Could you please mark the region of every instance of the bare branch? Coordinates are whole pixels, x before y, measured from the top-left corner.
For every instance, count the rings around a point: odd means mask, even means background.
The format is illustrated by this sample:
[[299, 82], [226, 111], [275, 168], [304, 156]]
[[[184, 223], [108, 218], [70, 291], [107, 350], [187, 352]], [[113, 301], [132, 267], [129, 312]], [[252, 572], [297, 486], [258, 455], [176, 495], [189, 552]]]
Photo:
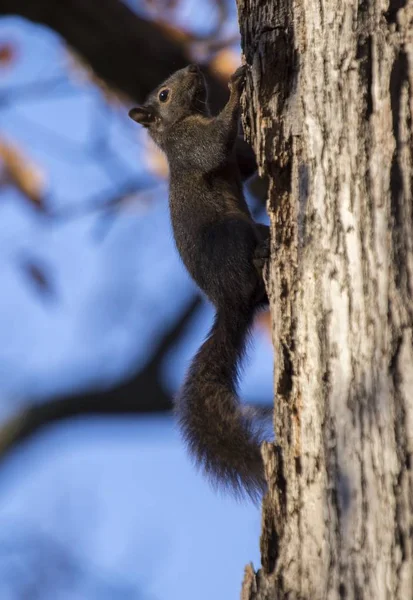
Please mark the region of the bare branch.
[[128, 380], [111, 389], [94, 391], [53, 398], [41, 404], [33, 404], [5, 424], [0, 431], [0, 458], [4, 458], [11, 450], [21, 443], [51, 424], [80, 416], [133, 414], [138, 415], [159, 413], [171, 411], [172, 403], [169, 395], [160, 384], [159, 369], [165, 357], [179, 338], [184, 328], [201, 304], [200, 296], [194, 296], [182, 315], [164, 335], [156, 346], [154, 353], [144, 369], [137, 373]]

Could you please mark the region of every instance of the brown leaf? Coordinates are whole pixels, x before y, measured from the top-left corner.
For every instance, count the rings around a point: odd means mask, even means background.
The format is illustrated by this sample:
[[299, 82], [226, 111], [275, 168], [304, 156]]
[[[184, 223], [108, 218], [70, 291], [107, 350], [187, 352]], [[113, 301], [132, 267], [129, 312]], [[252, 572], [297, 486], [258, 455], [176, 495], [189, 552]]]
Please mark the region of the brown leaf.
[[271, 339], [272, 326], [271, 319], [271, 314], [269, 310], [266, 310], [266, 311], [259, 313], [256, 318], [256, 326], [267, 334], [267, 336]]
[[183, 45], [188, 44], [194, 40], [194, 34], [181, 28], [166, 22], [160, 19], [157, 19], [157, 24], [161, 31], [168, 37], [174, 41]]
[[209, 65], [211, 70], [224, 82], [228, 81], [229, 77], [237, 68], [240, 65], [239, 56], [233, 49], [228, 48], [224, 48], [215, 54], [215, 55], [211, 60]]
[[15, 45], [9, 42], [0, 43], [0, 67], [7, 67], [11, 65], [15, 61], [17, 54], [17, 49]]
[[2, 166], [2, 183], [8, 183], [14, 186], [33, 204], [38, 208], [44, 210], [44, 197], [45, 179], [43, 174], [37, 166], [29, 159], [28, 159], [18, 147], [8, 141], [0, 140], [0, 163]]

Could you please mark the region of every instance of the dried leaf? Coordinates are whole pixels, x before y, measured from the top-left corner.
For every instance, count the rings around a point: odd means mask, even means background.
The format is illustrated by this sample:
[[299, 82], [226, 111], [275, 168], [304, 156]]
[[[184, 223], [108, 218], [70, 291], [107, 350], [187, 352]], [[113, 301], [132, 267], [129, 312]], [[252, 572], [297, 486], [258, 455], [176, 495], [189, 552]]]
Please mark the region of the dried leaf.
[[259, 329], [265, 332], [270, 339], [271, 339], [272, 326], [271, 319], [271, 314], [269, 310], [267, 311], [266, 309], [266, 311], [259, 313], [256, 318], [256, 324]]
[[0, 67], [7, 67], [11, 65], [15, 60], [17, 56], [17, 49], [15, 45], [9, 42], [0, 43]]
[[215, 56], [211, 59], [210, 64], [210, 68], [216, 75], [220, 79], [224, 82], [227, 82], [229, 78], [236, 69], [240, 65], [239, 60], [239, 55], [233, 50], [229, 48], [224, 48], [215, 54]]
[[34, 163], [24, 155], [20, 148], [8, 141], [0, 140], [0, 163], [2, 166], [2, 183], [8, 183], [18, 188], [23, 195], [33, 204], [38, 208], [44, 210], [44, 201], [45, 179], [44, 175]]
[[160, 30], [168, 37], [172, 40], [183, 45], [189, 44], [194, 41], [194, 34], [181, 28], [166, 22], [159, 19], [157, 20], [157, 24]]
[[[215, 43], [220, 35], [224, 25], [228, 22], [228, 5], [226, 0], [215, 0], [210, 4], [214, 4], [218, 15], [212, 18], [210, 25], [214, 28], [206, 35], [183, 29], [182, 27], [171, 24], [171, 19], [179, 20], [178, 10], [181, 4], [180, 0], [145, 0], [146, 6], [152, 18], [163, 32], [170, 38], [184, 46], [188, 46], [193, 43], [204, 42], [206, 45], [203, 52], [205, 54], [209, 42]], [[219, 43], [221, 48], [225, 43]], [[212, 10], [212, 14], [216, 11]]]

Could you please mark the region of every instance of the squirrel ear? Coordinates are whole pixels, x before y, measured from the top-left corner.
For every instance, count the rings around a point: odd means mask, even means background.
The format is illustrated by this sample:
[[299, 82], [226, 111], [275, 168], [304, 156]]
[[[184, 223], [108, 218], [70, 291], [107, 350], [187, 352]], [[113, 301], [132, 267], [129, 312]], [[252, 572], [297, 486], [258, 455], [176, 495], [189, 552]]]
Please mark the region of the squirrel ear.
[[137, 122], [146, 127], [155, 120], [155, 116], [152, 110], [143, 106], [139, 106], [131, 109], [128, 114], [131, 119]]

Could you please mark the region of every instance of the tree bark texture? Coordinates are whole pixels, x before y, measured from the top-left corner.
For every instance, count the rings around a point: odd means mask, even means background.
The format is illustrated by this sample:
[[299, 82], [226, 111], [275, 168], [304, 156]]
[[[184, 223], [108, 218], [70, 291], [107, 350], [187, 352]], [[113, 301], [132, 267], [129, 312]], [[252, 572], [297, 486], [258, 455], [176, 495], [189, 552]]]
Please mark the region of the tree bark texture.
[[252, 67], [244, 97], [244, 127], [253, 142], [260, 167], [271, 178], [268, 205], [271, 220], [272, 242], [268, 286], [271, 300], [275, 354], [275, 444], [266, 444], [263, 450], [270, 489], [263, 502], [262, 568], [257, 574], [247, 566], [242, 600], [413, 599], [413, 215], [412, 196], [413, 174], [413, 2], [374, 0], [351, 2], [343, 0], [237, 0], [245, 59]]

